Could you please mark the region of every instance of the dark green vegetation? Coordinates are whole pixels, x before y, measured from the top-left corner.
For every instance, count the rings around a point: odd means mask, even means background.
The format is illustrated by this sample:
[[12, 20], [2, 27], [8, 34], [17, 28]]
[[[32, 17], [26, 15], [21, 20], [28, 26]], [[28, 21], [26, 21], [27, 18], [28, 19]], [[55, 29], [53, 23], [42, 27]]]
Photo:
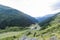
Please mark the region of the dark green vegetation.
[[6, 6], [0, 5], [0, 29], [3, 29], [7, 27], [12, 27], [16, 26], [20, 27], [24, 27], [28, 26], [32, 24], [34, 24], [38, 21], [36, 19], [28, 15], [23, 13], [23, 12], [17, 10]]

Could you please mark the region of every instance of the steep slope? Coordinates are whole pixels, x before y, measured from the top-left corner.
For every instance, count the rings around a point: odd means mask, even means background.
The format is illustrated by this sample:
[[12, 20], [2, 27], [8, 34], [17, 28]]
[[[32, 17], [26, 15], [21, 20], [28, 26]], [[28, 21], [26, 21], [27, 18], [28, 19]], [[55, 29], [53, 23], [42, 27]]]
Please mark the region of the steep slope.
[[60, 12], [56, 14], [55, 14], [54, 18], [53, 16], [50, 22], [48, 23], [51, 25], [55, 24], [59, 24], [60, 22]]
[[50, 26], [54, 24], [55, 24], [59, 23], [60, 17], [60, 12], [56, 14], [49, 19], [48, 18], [49, 22], [46, 23], [49, 23]]
[[36, 19], [28, 15], [23, 13], [23, 12], [17, 10], [6, 6], [0, 5], [0, 28], [5, 28], [7, 26], [24, 26], [22, 27], [29, 26], [30, 24], [34, 24], [38, 21]]
[[58, 13], [57, 13], [53, 16], [47, 19], [40, 23], [38, 24], [42, 26], [43, 26], [44, 29], [48, 27], [48, 26], [52, 26], [54, 24], [58, 24], [60, 19], [60, 12]]

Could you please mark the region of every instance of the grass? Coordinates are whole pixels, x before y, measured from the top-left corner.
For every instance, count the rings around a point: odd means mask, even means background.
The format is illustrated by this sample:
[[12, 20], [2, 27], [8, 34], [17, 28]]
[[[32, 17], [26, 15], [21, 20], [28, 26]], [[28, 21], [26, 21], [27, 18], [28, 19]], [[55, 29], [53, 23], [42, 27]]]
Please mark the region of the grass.
[[[28, 28], [27, 30], [23, 30], [23, 31], [16, 31], [16, 32], [12, 31], [12, 32], [5, 32], [5, 33], [0, 33], [0, 40], [15, 40], [15, 39], [18, 39], [21, 38], [23, 35], [25, 35], [31, 38], [34, 38], [34, 37], [37, 38], [38, 40], [50, 40], [50, 39], [52, 36], [57, 36], [58, 40], [60, 40], [60, 27], [59, 27], [60, 25], [59, 24], [58, 25], [54, 25], [54, 26], [49, 27], [43, 30], [29, 30]], [[59, 25], [59, 26], [58, 25]], [[29, 33], [30, 32], [30, 33]], [[35, 35], [34, 35], [35, 34]], [[14, 37], [15, 36], [15, 37]]]
[[20, 38], [27, 30], [23, 31], [13, 32], [1, 33], [0, 36], [0, 40], [12, 40]]
[[[41, 31], [37, 31], [35, 30], [30, 32], [32, 33], [28, 35], [28, 37], [33, 38], [33, 37], [37, 38], [39, 40], [49, 40], [51, 38], [49, 37], [56, 36], [57, 36], [58, 39], [60, 39], [60, 32], [57, 32], [57, 31], [54, 33], [50, 33], [50, 32], [43, 34], [41, 34]], [[29, 30], [26, 30], [24, 31], [13, 32], [1, 33], [0, 36], [0, 40], [13, 40], [21, 38], [23, 34], [26, 34], [26, 36]], [[36, 35], [34, 37], [34, 34], [36, 31]], [[43, 32], [44, 32], [44, 31], [43, 30]], [[37, 35], [38, 35], [38, 36], [37, 37]], [[15, 37], [14, 38], [14, 36], [15, 36]]]
[[[39, 40], [51, 40], [49, 39], [53, 36], [56, 36], [57, 38], [57, 40], [60, 40], [60, 24], [56, 24], [56, 25], [49, 27], [43, 30], [37, 30], [29, 31], [32, 33], [27, 36], [31, 38], [32, 37], [33, 38], [34, 37], [38, 39]], [[35, 33], [35, 37], [34, 35]]]

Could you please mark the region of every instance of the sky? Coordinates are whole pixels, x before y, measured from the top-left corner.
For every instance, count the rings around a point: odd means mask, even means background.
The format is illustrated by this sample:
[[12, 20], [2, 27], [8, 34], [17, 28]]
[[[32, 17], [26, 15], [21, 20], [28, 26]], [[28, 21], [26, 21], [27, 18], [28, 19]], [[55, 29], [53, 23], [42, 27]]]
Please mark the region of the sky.
[[34, 17], [41, 17], [49, 14], [53, 14], [59, 12], [60, 10], [60, 0], [0, 0], [0, 4], [8, 6], [14, 8], [27, 14]]

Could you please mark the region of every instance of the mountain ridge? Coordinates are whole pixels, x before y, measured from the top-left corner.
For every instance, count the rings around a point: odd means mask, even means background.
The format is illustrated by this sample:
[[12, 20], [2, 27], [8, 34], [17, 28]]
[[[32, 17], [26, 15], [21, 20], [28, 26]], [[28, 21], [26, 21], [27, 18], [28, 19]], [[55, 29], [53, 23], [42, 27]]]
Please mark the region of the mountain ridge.
[[17, 10], [10, 7], [4, 6], [5, 5], [0, 5], [0, 28], [4, 28], [6, 26], [26, 26], [37, 23], [38, 22], [35, 18], [28, 15], [22, 12]]

